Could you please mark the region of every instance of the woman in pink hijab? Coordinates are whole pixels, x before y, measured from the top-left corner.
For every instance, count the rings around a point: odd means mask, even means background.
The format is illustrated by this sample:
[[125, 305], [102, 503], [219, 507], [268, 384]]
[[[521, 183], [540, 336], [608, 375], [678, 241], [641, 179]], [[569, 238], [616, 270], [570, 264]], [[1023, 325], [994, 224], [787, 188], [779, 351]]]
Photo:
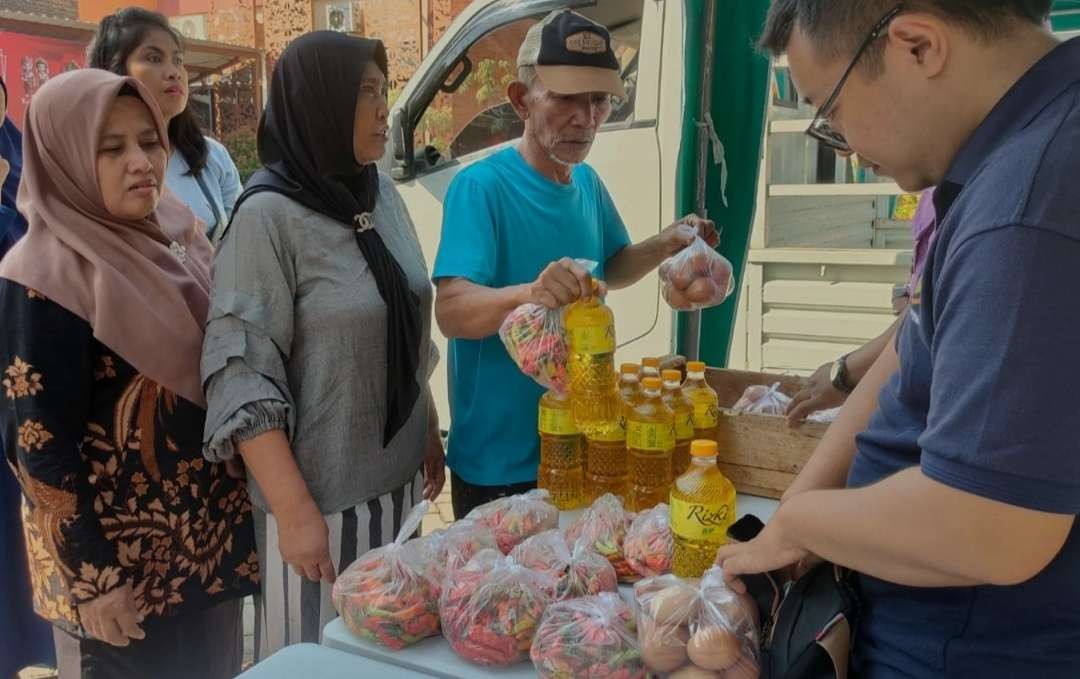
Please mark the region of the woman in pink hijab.
[[36, 612], [54, 625], [61, 677], [234, 677], [242, 659], [241, 598], [257, 590], [258, 574], [247, 489], [220, 464], [207, 463], [200, 454], [205, 407], [199, 380], [199, 362], [208, 307], [210, 246], [190, 211], [163, 187], [169, 137], [152, 95], [138, 81], [98, 70], [78, 70], [53, 78], [37, 92], [26, 113], [23, 172], [17, 205], [28, 222], [28, 232], [0, 263], [0, 438], [23, 491], [23, 518]]

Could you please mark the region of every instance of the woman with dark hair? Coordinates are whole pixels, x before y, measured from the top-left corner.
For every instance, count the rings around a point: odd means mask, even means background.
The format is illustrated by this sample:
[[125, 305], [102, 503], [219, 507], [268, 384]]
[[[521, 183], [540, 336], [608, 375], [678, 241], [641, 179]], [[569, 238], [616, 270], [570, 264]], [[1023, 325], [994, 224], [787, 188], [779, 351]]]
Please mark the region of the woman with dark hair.
[[227, 223], [242, 188], [237, 168], [223, 145], [204, 135], [196, 115], [189, 105], [188, 75], [184, 65], [184, 45], [182, 37], [161, 14], [138, 7], [129, 7], [102, 18], [88, 53], [88, 66], [134, 77], [150, 89], [168, 125], [169, 140], [174, 152], [170, 156], [166, 182], [168, 187], [182, 199], [207, 226], [209, 236], [213, 238], [216, 231]]
[[[0, 464], [0, 554], [12, 555], [0, 563], [0, 618], [0, 678], [7, 679], [14, 676], [23, 667], [34, 664], [54, 664], [52, 635], [49, 625], [35, 615], [31, 605], [31, 591], [27, 560], [19, 556], [25, 553], [21, 513], [21, 492], [14, 476]], [[7, 90], [4, 81], [0, 78], [0, 184], [3, 190], [0, 205], [0, 259], [26, 231], [26, 221], [16, 209], [15, 198], [21, 174], [22, 137], [19, 131], [7, 116]], [[2, 436], [0, 438], [0, 456], [3, 456]]]
[[425, 262], [411, 219], [391, 180], [378, 172], [374, 163], [385, 153], [388, 128], [386, 53], [381, 42], [325, 31], [304, 34], [287, 47], [276, 64], [257, 138], [262, 169], [251, 178], [215, 256], [213, 293], [201, 368], [209, 406], [203, 452], [212, 462], [241, 457], [248, 469], [261, 567], [266, 576], [256, 604], [256, 653], [260, 658], [290, 643], [318, 642], [323, 626], [336, 615], [330, 597], [334, 575], [363, 553], [392, 541], [408, 511], [423, 497], [434, 499], [443, 485], [444, 458], [437, 417], [427, 384], [438, 358], [430, 339], [432, 291]]
[[35, 612], [53, 624], [61, 679], [108, 677], [112, 679], [174, 678], [232, 679], [242, 662], [242, 598], [257, 591], [259, 571], [245, 482], [228, 476], [226, 465], [207, 463], [200, 451], [206, 408], [198, 372], [209, 304], [211, 247], [192, 212], [163, 187], [169, 150], [166, 128], [151, 91], [137, 80], [92, 68], [55, 76], [35, 94], [27, 109], [20, 200], [29, 229], [0, 263], [0, 435], [7, 465], [15, 471], [23, 496], [23, 520]]

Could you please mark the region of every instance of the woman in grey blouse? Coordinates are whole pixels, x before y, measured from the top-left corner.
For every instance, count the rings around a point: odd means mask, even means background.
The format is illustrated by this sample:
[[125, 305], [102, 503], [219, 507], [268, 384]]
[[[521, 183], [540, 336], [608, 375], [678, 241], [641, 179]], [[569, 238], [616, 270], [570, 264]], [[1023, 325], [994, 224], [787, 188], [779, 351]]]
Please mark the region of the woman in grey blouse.
[[385, 152], [387, 121], [385, 52], [380, 42], [318, 31], [292, 42], [276, 64], [259, 132], [259, 151], [264, 167], [250, 181], [218, 250], [202, 368], [208, 404], [204, 454], [213, 461], [241, 458], [246, 465], [255, 513], [263, 592], [256, 605], [256, 654], [261, 658], [290, 643], [318, 642], [321, 629], [335, 614], [329, 595], [334, 576], [362, 553], [392, 541], [405, 515], [422, 497], [435, 498], [443, 484], [443, 448], [427, 382], [438, 360], [429, 336], [432, 296], [428, 273], [412, 222], [396, 189], [372, 164]]

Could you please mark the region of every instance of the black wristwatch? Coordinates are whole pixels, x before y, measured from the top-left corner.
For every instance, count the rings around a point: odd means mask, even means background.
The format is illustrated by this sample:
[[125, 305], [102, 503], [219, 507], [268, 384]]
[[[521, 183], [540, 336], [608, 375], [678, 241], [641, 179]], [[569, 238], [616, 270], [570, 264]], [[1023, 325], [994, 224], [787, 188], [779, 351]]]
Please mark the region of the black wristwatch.
[[852, 393], [854, 387], [848, 383], [849, 373], [846, 360], [848, 356], [844, 354], [834, 362], [830, 371], [830, 380], [833, 387], [839, 391], [846, 394]]

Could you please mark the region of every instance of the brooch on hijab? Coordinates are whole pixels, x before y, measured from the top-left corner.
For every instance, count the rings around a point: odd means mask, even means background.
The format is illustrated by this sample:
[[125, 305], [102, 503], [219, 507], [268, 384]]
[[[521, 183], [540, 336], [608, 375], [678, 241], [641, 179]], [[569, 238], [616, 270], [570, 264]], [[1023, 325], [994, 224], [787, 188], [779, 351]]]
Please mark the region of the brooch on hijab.
[[177, 241], [172, 241], [169, 248], [173, 255], [182, 263], [186, 263], [187, 257], [186, 252], [186, 248]]
[[370, 213], [365, 212], [354, 216], [354, 222], [356, 225], [356, 231], [359, 233], [363, 233], [375, 227], [374, 223], [371, 217]]

